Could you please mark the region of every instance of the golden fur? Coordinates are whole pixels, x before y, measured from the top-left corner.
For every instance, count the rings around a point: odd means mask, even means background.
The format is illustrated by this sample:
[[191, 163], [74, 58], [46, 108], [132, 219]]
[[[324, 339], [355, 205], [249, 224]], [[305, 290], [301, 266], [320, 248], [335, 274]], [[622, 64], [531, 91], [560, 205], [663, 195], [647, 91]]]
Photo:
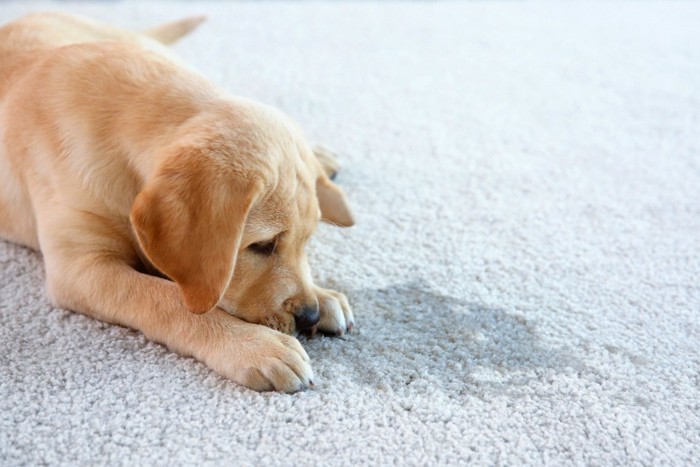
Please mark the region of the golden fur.
[[55, 304], [112, 323], [128, 326], [182, 354], [195, 357], [226, 377], [257, 390], [297, 391], [313, 384], [309, 357], [293, 335], [300, 327], [338, 334], [352, 330], [353, 316], [344, 294], [320, 288], [312, 283], [304, 248], [320, 218], [342, 226], [354, 223], [344, 194], [328, 177], [336, 168], [333, 158], [324, 148], [314, 152], [294, 123], [275, 109], [225, 93], [182, 64], [162, 43], [171, 43], [197, 26], [202, 18], [182, 20], [139, 34], [63, 14], [38, 14], [25, 17], [0, 28], [0, 236], [41, 251], [45, 259], [48, 293]]

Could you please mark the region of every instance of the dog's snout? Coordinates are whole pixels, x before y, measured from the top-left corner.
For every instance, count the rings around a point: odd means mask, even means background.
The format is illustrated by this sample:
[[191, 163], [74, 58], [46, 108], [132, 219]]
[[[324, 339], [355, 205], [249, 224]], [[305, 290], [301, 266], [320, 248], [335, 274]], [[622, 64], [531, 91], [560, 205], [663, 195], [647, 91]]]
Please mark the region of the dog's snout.
[[319, 322], [320, 318], [320, 312], [318, 302], [312, 305], [308, 305], [303, 307], [297, 311], [294, 316], [296, 327], [299, 331], [307, 330], [311, 328]]

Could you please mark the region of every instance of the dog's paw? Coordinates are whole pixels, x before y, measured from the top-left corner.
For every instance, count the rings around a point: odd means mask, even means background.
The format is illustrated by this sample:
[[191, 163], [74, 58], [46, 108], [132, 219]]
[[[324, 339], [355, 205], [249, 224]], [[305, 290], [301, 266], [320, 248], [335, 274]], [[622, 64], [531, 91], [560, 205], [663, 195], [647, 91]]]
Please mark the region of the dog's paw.
[[318, 330], [324, 333], [339, 336], [352, 331], [354, 327], [354, 319], [352, 310], [345, 295], [336, 291], [317, 287], [316, 292], [320, 310], [320, 320], [318, 324]]
[[319, 144], [315, 144], [312, 149], [327, 176], [332, 180], [335, 178], [340, 168], [340, 164], [338, 161], [337, 155], [334, 151], [327, 147]]
[[246, 323], [241, 323], [232, 328], [225, 341], [214, 347], [208, 359], [207, 364], [221, 374], [242, 385], [258, 391], [268, 391], [273, 390], [292, 393], [313, 387], [313, 372], [309, 363], [310, 360], [306, 352], [296, 338], [263, 326]]

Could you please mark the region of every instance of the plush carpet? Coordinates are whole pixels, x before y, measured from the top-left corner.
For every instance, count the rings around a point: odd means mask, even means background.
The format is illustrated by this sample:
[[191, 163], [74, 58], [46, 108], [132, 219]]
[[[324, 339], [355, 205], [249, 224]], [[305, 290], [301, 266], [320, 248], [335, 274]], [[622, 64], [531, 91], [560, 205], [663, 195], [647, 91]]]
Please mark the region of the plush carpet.
[[459, 464], [696, 465], [700, 454], [700, 4], [694, 3], [280, 3], [1, 3], [0, 19], [4, 22], [31, 10], [57, 9], [88, 15], [124, 26], [144, 27], [188, 14], [205, 13], [211, 20], [175, 48], [194, 66], [226, 88], [282, 108], [304, 126], [311, 138], [340, 149], [345, 167], [338, 179], [353, 200], [358, 222], [350, 231], [323, 226], [309, 248], [316, 280], [347, 293], [355, 310], [357, 332], [347, 337], [302, 339], [316, 372], [317, 388], [295, 395], [253, 392], [217, 376], [195, 360], [179, 357], [137, 333], [50, 306], [44, 296], [42, 260], [38, 253], [0, 241], [0, 460], [3, 465], [256, 465]]

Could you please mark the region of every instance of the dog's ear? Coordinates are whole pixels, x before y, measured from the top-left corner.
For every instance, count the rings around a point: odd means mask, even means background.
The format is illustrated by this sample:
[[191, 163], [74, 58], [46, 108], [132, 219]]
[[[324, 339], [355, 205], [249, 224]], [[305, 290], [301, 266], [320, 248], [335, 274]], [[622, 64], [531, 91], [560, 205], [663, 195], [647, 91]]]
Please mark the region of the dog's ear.
[[186, 305], [192, 313], [204, 313], [215, 307], [221, 298], [231, 279], [247, 216], [258, 192], [255, 183], [241, 179], [230, 171], [208, 161], [208, 156], [196, 149], [183, 149], [167, 159], [137, 197], [132, 207], [130, 219], [142, 250], [155, 267], [177, 283]]
[[334, 183], [324, 174], [318, 177], [316, 185], [317, 194], [322, 220], [343, 227], [349, 227], [354, 225], [355, 221], [346, 196], [342, 189]]

